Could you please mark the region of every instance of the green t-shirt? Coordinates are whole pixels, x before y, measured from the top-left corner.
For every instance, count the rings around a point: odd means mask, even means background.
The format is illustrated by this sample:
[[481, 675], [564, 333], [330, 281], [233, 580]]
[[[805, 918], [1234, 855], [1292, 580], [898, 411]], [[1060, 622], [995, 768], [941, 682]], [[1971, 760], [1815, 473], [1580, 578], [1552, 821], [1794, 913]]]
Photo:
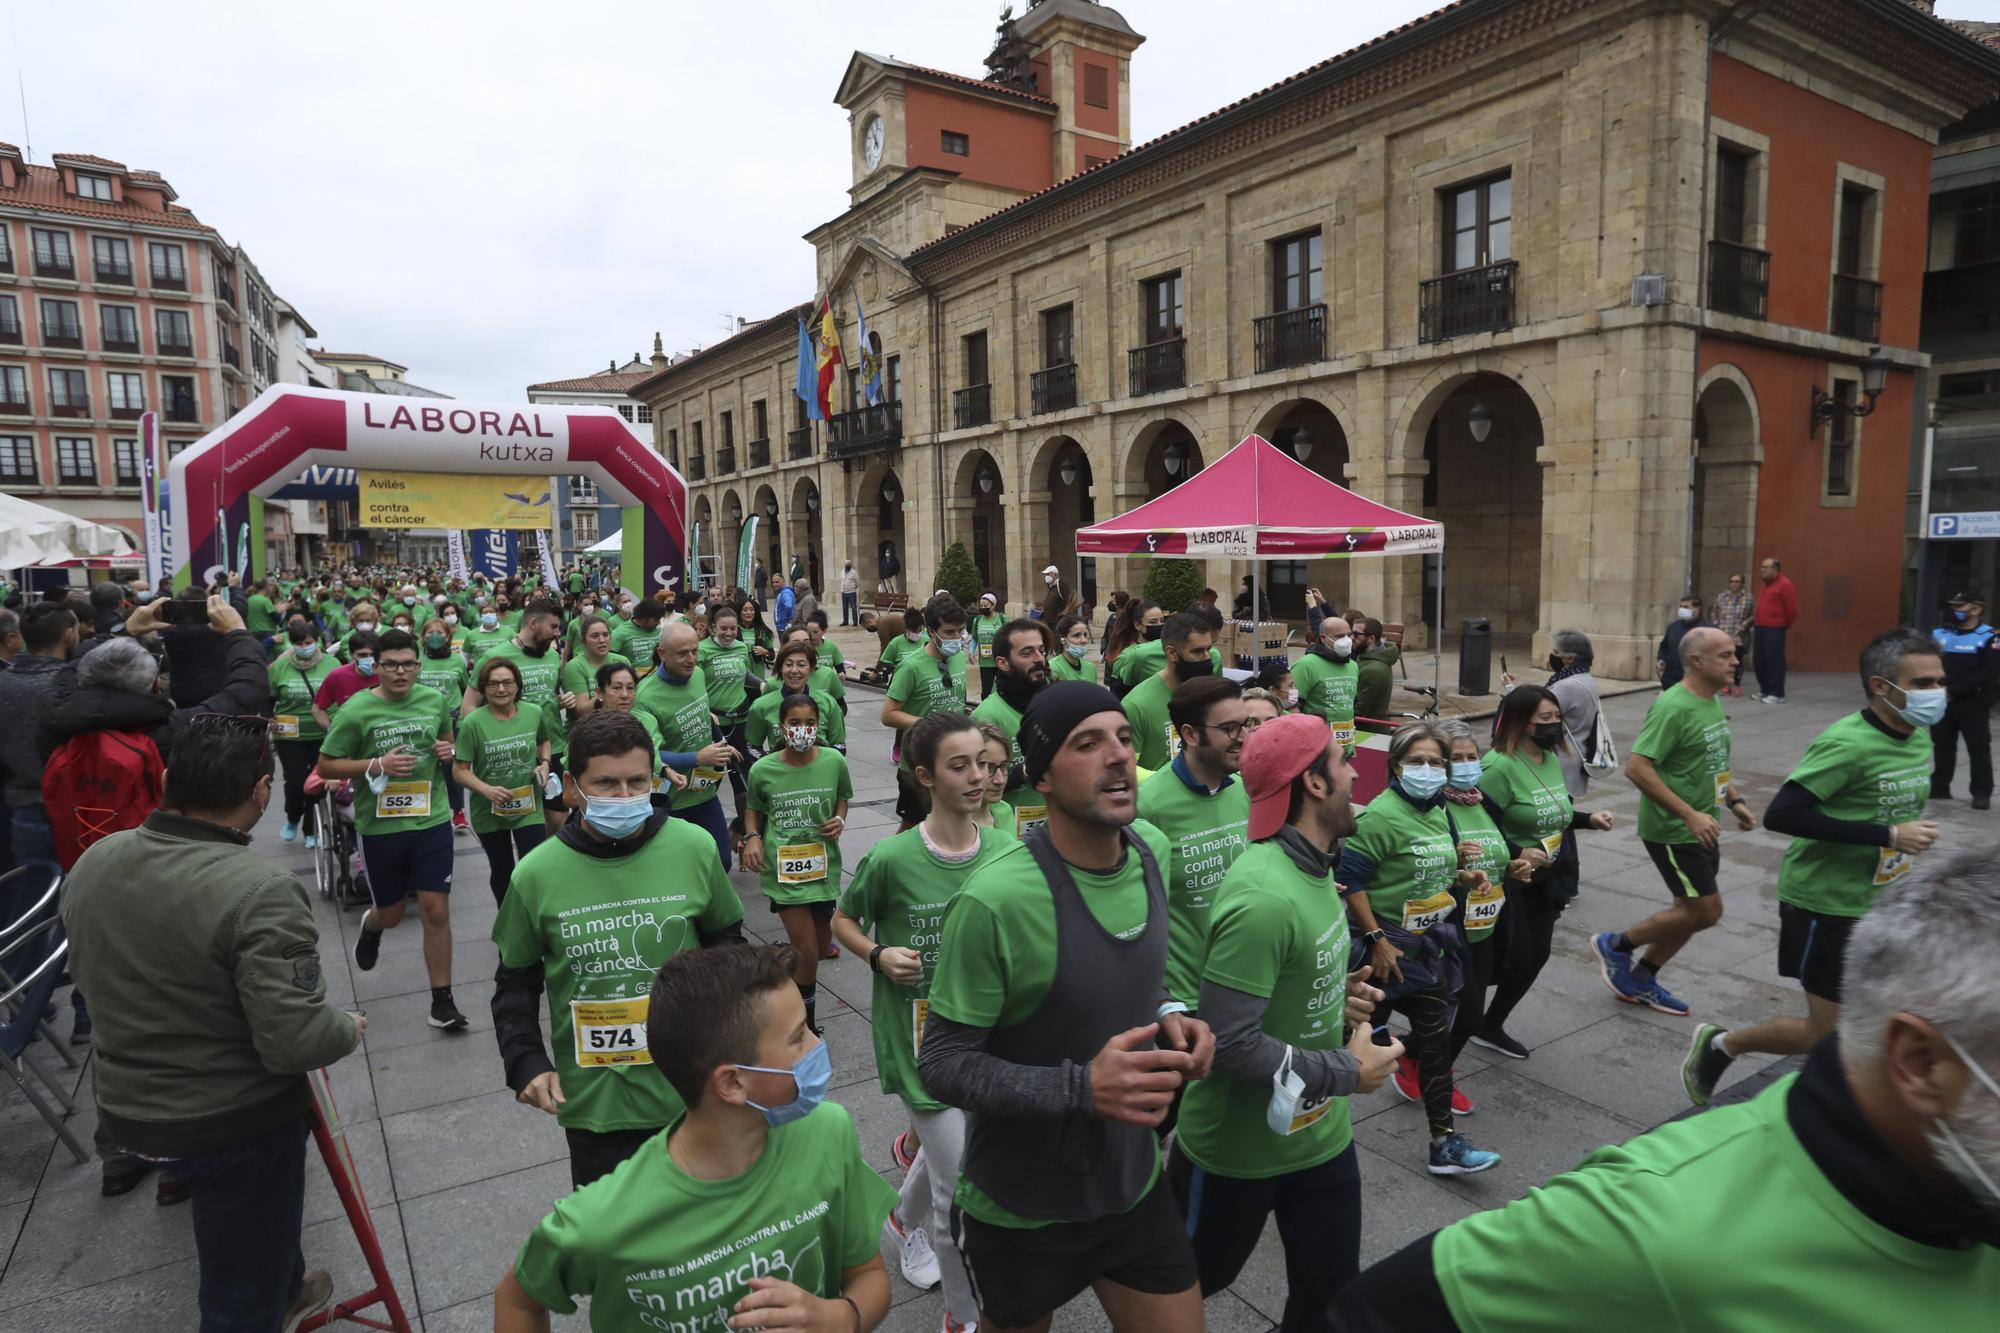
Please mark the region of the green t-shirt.
[[[996, 689], [973, 710], [972, 716], [979, 721], [991, 723], [1007, 736], [1010, 749], [1010, 764], [1019, 765], [1024, 759], [1017, 739], [1023, 715], [1004, 699]], [[1021, 787], [1012, 792], [1006, 817], [1010, 819], [1009, 831], [1016, 837], [1024, 837], [1035, 828], [1045, 823], [1047, 815], [1045, 798], [1033, 788]]]
[[330, 598], [318, 603], [318, 612], [323, 623], [325, 634], [330, 638], [337, 639], [345, 637], [350, 622], [346, 605], [342, 601]]
[[[1933, 748], [1927, 731], [1920, 727], [1906, 737], [1893, 737], [1866, 711], [1846, 715], [1816, 736], [1787, 780], [1799, 784], [1818, 799], [1820, 812], [1832, 818], [1889, 825], [1920, 819], [1930, 792]], [[1782, 858], [1778, 882], [1779, 900], [1813, 911], [1847, 918], [1865, 915], [1884, 886], [1903, 876], [1915, 858], [1889, 849], [1800, 838], [1793, 839]]]
[[544, 714], [554, 755], [559, 758], [566, 753], [568, 725], [557, 698], [563, 664], [552, 645], [538, 656], [529, 653], [517, 643], [510, 640], [490, 648], [474, 669], [473, 677], [476, 682], [478, 669], [488, 660], [499, 659], [514, 662], [522, 675], [521, 704], [533, 704]]
[[1098, 678], [1097, 671], [1086, 655], [1080, 658], [1071, 656], [1066, 650], [1060, 650], [1049, 659], [1052, 680], [1081, 680], [1095, 682]]
[[577, 695], [589, 695], [595, 692], [598, 671], [607, 663], [617, 663], [630, 666], [630, 661], [613, 652], [607, 654], [603, 662], [591, 663], [580, 650], [564, 663], [558, 678], [558, 688], [562, 691]]
[[[941, 711], [963, 712], [965, 705], [966, 667], [964, 653], [954, 654], [940, 662], [925, 651], [907, 654], [897, 666], [888, 686], [886, 697], [906, 712], [919, 718]], [[905, 751], [900, 767], [910, 768], [909, 755]]]
[[337, 667], [324, 653], [317, 654], [310, 665], [301, 667], [288, 648], [268, 667], [268, 675], [273, 714], [272, 739], [277, 740], [320, 740], [326, 733], [313, 716], [313, 700], [321, 684]]
[[973, 870], [991, 860], [1013, 840], [999, 828], [980, 828], [978, 853], [964, 862], [948, 862], [929, 850], [920, 828], [912, 828], [879, 842], [862, 858], [839, 900], [839, 909], [862, 924], [880, 946], [916, 949], [922, 956], [925, 978], [912, 985], [900, 985], [879, 971], [874, 975], [871, 1021], [880, 1088], [919, 1110], [943, 1109], [923, 1086], [916, 1072], [916, 1056], [941, 942], [941, 928], [947, 908]]
[[697, 1180], [676, 1166], [666, 1148], [671, 1129], [649, 1140], [612, 1173], [562, 1198], [529, 1236], [514, 1260], [514, 1278], [533, 1301], [560, 1314], [575, 1313], [574, 1295], [590, 1296], [590, 1327], [597, 1333], [660, 1333], [664, 1330], [723, 1330], [753, 1276], [780, 1277], [825, 1300], [839, 1297], [843, 1272], [878, 1255], [882, 1222], [897, 1201], [897, 1192], [864, 1160], [852, 1119], [841, 1105], [828, 1101], [797, 1122], [769, 1131], [763, 1152], [744, 1174], [725, 1180]]
[[815, 666], [808, 677], [808, 688], [818, 691], [837, 701], [844, 699], [845, 695], [844, 681], [838, 671], [822, 658], [819, 665]]
[[1133, 729], [1133, 742], [1139, 767], [1151, 771], [1163, 770], [1180, 752], [1180, 740], [1169, 716], [1169, 704], [1173, 688], [1162, 675], [1156, 673], [1137, 684], [1122, 698], [1121, 705]]
[[273, 633], [277, 627], [275, 603], [269, 598], [261, 593], [254, 593], [246, 598], [247, 612], [244, 623], [250, 633], [260, 635]]
[[1554, 859], [1574, 816], [1574, 807], [1566, 787], [1558, 755], [1545, 751], [1538, 765], [1528, 762], [1525, 749], [1512, 756], [1496, 750], [1485, 756], [1480, 786], [1483, 793], [1492, 799], [1501, 811], [1501, 829], [1513, 848], [1539, 847]]
[[841, 868], [839, 839], [820, 833], [820, 825], [835, 816], [854, 791], [844, 755], [822, 744], [805, 764], [790, 763], [784, 752], [769, 754], [750, 766], [747, 779], [747, 809], [760, 815], [765, 858], [762, 880], [763, 893], [773, 904], [788, 906], [834, 901], [839, 895]]
[[450, 818], [442, 764], [436, 759], [432, 745], [452, 732], [451, 702], [435, 691], [416, 684], [401, 703], [391, 702], [370, 689], [354, 694], [337, 712], [322, 747], [322, 756], [338, 759], [372, 759], [403, 745], [417, 760], [410, 776], [390, 779], [378, 793], [366, 779], [356, 782], [354, 808], [358, 830], [363, 836], [419, 830], [443, 824]]
[[[1164, 644], [1159, 640], [1143, 640], [1129, 646], [1120, 653], [1111, 668], [1113, 674], [1130, 688], [1147, 676], [1158, 675], [1166, 665]], [[1214, 672], [1219, 674], [1223, 668], [1221, 651], [1211, 646], [1210, 657]]]
[[461, 654], [448, 651], [442, 657], [433, 656], [426, 650], [420, 649], [418, 673], [418, 683], [445, 696], [456, 714], [461, 704], [470, 676], [470, 670]]
[[[779, 710], [785, 696], [779, 688], [767, 688], [750, 706], [745, 724], [745, 743], [754, 751], [778, 751], [785, 743], [779, 721]], [[845, 716], [832, 698], [814, 687], [807, 690], [819, 707], [819, 743], [829, 746], [840, 746], [846, 744]]]
[[1334, 731], [1336, 740], [1345, 745], [1353, 745], [1355, 737], [1355, 708], [1358, 679], [1358, 663], [1354, 660], [1336, 661], [1316, 651], [1309, 651], [1293, 664], [1292, 677], [1299, 699], [1298, 711], [1323, 717]]
[[[698, 666], [686, 684], [672, 685], [663, 680], [657, 670], [642, 678], [636, 693], [634, 711], [650, 714], [658, 726], [662, 750], [679, 753], [695, 753], [713, 742], [712, 717], [702, 671]], [[688, 783], [673, 794], [672, 809], [681, 810], [714, 798], [727, 772], [725, 767], [706, 768], [698, 765], [687, 775]]]
[[1785, 1111], [1797, 1075], [1789, 1075], [1745, 1104], [1718, 1108], [1591, 1153], [1578, 1167], [1504, 1206], [1476, 1213], [1437, 1232], [1430, 1255], [1439, 1287], [1459, 1327], [1481, 1333], [1520, 1333], [1555, 1328], [1643, 1328], [1664, 1333], [1757, 1333], [1775, 1328], [1857, 1333], [1912, 1325], [1953, 1330], [1990, 1327], [2000, 1303], [2000, 1250], [1982, 1244], [1956, 1249], [1920, 1244], [1873, 1221], [1840, 1192], [1807, 1154]]
[[830, 636], [824, 636], [815, 649], [816, 659], [821, 666], [829, 666], [837, 670], [845, 664], [844, 654], [837, 641]]
[[632, 662], [642, 675], [653, 668], [657, 643], [662, 625], [656, 624], [649, 629], [625, 620], [613, 620], [611, 652]]
[[512, 636], [510, 631], [500, 627], [490, 630], [480, 628], [475, 618], [470, 628], [466, 629], [462, 638], [463, 654], [469, 666], [474, 666], [494, 649], [509, 642]]
[[534, 774], [541, 741], [551, 736], [547, 715], [534, 704], [519, 703], [512, 718], [501, 720], [486, 707], [476, 708], [459, 723], [456, 754], [479, 779], [514, 793], [509, 815], [496, 813], [491, 802], [475, 790], [466, 791], [472, 829], [481, 834], [533, 825], [543, 819], [543, 791]]
[[[1345, 1044], [1344, 1015], [1349, 938], [1345, 909], [1332, 875], [1314, 877], [1301, 871], [1275, 840], [1264, 840], [1241, 852], [1220, 886], [1202, 976], [1228, 988], [1268, 1000], [1259, 1031], [1300, 1050], [1334, 1050]], [[1349, 1098], [1334, 1096], [1302, 1100], [1288, 1135], [1275, 1134], [1265, 1118], [1272, 1093], [1270, 1080], [1247, 1082], [1215, 1074], [1190, 1084], [1181, 1108], [1177, 1142], [1198, 1167], [1229, 1178], [1261, 1179], [1314, 1167], [1345, 1151], [1352, 1139]]]
[[1198, 1004], [1203, 959], [1208, 945], [1211, 917], [1221, 884], [1247, 845], [1248, 795], [1243, 781], [1233, 777], [1215, 794], [1191, 789], [1170, 766], [1147, 777], [1138, 788], [1138, 816], [1157, 827], [1168, 838], [1172, 856], [1163, 868], [1169, 903], [1169, 954], [1165, 979], [1170, 996], [1194, 1009]]
[[[941, 947], [930, 998], [940, 1017], [977, 1028], [1010, 1027], [1027, 1019], [1040, 1005], [1054, 979], [1057, 947], [1056, 917], [1050, 890], [1028, 846], [1015, 840], [970, 876], [946, 912]], [[1141, 859], [1128, 848], [1119, 869], [1104, 875], [1073, 869], [1073, 877], [1084, 902], [1101, 927], [1118, 939], [1130, 939], [1144, 931], [1148, 910]], [[1047, 1224], [1023, 1217], [995, 1202], [961, 1173], [954, 1198], [967, 1213], [994, 1225], [1029, 1227]], [[1133, 825], [1165, 872], [1171, 848], [1165, 834], [1140, 820]]]
[[[1648, 758], [1669, 789], [1697, 813], [1714, 815], [1730, 784], [1730, 729], [1718, 699], [1702, 699], [1678, 683], [1664, 691], [1652, 705], [1629, 753]], [[1698, 840], [1680, 818], [1642, 794], [1637, 824], [1643, 841], [1671, 844], [1692, 844]]]
[[914, 640], [906, 633], [891, 640], [883, 649], [881, 659], [882, 663], [892, 668], [896, 668], [907, 655], [919, 651], [926, 645], [928, 635], [920, 633]]
[[655, 973], [670, 957], [699, 947], [702, 934], [714, 935], [741, 921], [744, 913], [705, 832], [685, 820], [668, 820], [643, 846], [623, 857], [591, 857], [551, 837], [519, 860], [491, 931], [503, 967], [541, 969], [548, 996], [553, 1060], [567, 1100], [557, 1115], [562, 1126], [600, 1132], [658, 1127], [669, 1123], [685, 1109], [677, 1093], [653, 1065], [645, 1044], [647, 1003]]
[[1367, 858], [1377, 869], [1365, 892], [1378, 924], [1393, 923], [1413, 934], [1421, 934], [1456, 911], [1454, 888], [1458, 869], [1455, 843], [1444, 810], [1438, 805], [1420, 810], [1392, 788], [1379, 795], [1357, 817], [1355, 834], [1346, 841], [1345, 850]]
[[1488, 877], [1488, 887], [1480, 892], [1458, 889], [1462, 927], [1467, 943], [1477, 943], [1491, 935], [1505, 906], [1505, 875], [1509, 860], [1507, 839], [1484, 804], [1463, 805], [1447, 802], [1444, 807], [1451, 821], [1455, 842], [1474, 842], [1481, 848], [1478, 857], [1469, 867], [1483, 871]]
[[698, 646], [698, 663], [708, 684], [710, 706], [727, 726], [746, 715], [749, 697], [755, 692], [750, 645], [741, 638], [726, 649], [711, 639], [703, 639]]
[[978, 665], [982, 668], [992, 668], [996, 665], [993, 644], [994, 637], [998, 630], [1008, 622], [1006, 617], [997, 614], [972, 617], [968, 625], [976, 647]]

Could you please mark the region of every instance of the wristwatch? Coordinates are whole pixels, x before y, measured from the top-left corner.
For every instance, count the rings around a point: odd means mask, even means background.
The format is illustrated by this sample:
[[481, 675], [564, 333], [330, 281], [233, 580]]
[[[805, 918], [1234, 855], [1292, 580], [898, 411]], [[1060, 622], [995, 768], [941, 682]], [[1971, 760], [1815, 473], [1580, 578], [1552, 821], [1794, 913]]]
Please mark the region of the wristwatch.
[[1386, 931], [1378, 927], [1365, 933], [1362, 937], [1364, 945], [1370, 946], [1386, 938]]

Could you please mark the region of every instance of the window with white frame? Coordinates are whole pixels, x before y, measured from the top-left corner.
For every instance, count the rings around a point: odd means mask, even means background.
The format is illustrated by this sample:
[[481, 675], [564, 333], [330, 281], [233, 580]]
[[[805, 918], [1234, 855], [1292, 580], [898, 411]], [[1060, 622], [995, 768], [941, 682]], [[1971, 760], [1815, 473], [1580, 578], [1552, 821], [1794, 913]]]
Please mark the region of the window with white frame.
[[32, 484], [38, 481], [33, 437], [25, 435], [0, 435], [0, 481], [17, 484]]
[[58, 485], [97, 485], [98, 473], [93, 440], [88, 437], [58, 437], [56, 441]]

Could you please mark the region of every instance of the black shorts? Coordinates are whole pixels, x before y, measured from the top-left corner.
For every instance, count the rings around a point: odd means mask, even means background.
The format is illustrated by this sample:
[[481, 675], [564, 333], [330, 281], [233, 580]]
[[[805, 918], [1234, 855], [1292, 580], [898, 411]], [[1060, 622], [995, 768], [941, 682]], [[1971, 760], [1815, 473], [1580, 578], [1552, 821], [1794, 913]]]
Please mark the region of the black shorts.
[[451, 826], [447, 821], [421, 830], [364, 834], [360, 838], [362, 859], [374, 905], [385, 908], [403, 902], [412, 892], [451, 892], [455, 853]]
[[1163, 1172], [1147, 1195], [1126, 1212], [1089, 1222], [1068, 1222], [1033, 1228], [1000, 1227], [971, 1217], [955, 1204], [951, 1211], [952, 1236], [963, 1257], [982, 1318], [1003, 1327], [1029, 1326], [1068, 1302], [1100, 1278], [1145, 1294], [1166, 1295], [1196, 1287], [1198, 1276], [1184, 1220]]
[[1720, 847], [1708, 848], [1699, 843], [1669, 844], [1645, 841], [1644, 845], [1655, 866], [1659, 869], [1670, 893], [1676, 900], [1710, 896], [1719, 893], [1717, 878], [1720, 862]]
[[1841, 1002], [1845, 948], [1857, 918], [1829, 915], [1780, 901], [1779, 975], [1799, 980], [1805, 993], [1837, 1004]]
[[770, 914], [777, 915], [788, 907], [801, 907], [809, 909], [817, 919], [831, 920], [836, 904], [833, 899], [801, 904], [781, 904], [773, 900], [766, 900]]

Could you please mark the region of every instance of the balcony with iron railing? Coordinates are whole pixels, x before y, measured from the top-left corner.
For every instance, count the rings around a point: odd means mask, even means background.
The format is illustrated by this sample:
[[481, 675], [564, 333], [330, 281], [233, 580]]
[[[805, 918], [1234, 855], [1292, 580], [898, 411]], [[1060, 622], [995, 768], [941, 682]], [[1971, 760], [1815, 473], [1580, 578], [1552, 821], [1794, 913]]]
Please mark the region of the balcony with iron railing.
[[81, 349], [84, 345], [80, 326], [67, 324], [52, 324], [44, 322], [41, 328], [41, 339], [44, 346], [54, 348]]
[[1466, 335], [1510, 329], [1515, 325], [1517, 261], [1508, 260], [1447, 274], [1420, 284], [1419, 341], [1432, 343]]
[[215, 286], [215, 298], [219, 304], [228, 306], [234, 309], [236, 302], [235, 286], [218, 276]]
[[724, 445], [718, 447], [715, 453], [715, 475], [720, 476], [732, 475], [736, 470], [736, 452], [733, 445]]
[[1760, 320], [1766, 318], [1769, 283], [1769, 252], [1716, 238], [1710, 242], [1708, 306], [1716, 312]]
[[771, 461], [769, 439], [752, 439], [747, 442], [748, 467], [753, 470], [768, 467]]
[[1320, 303], [1255, 318], [1253, 325], [1256, 373], [1260, 373], [1309, 365], [1326, 359], [1326, 305]]
[[109, 418], [116, 420], [136, 420], [146, 411], [142, 403], [137, 405], [121, 406], [115, 405], [109, 408]]
[[812, 429], [810, 424], [791, 429], [787, 433], [787, 459], [797, 460], [810, 458], [813, 453]]
[[141, 352], [141, 345], [136, 333], [129, 337], [106, 331], [102, 337], [103, 351], [115, 353], [137, 354]]
[[132, 285], [134, 280], [133, 270], [129, 263], [123, 264], [101, 261], [94, 262], [94, 276], [97, 283], [120, 285]]
[[892, 449], [899, 445], [903, 434], [902, 405], [899, 400], [833, 414], [827, 421], [827, 455], [837, 460], [851, 458], [880, 450]]
[[51, 403], [49, 410], [49, 416], [63, 418], [88, 418], [92, 414], [88, 397], [74, 398], [64, 403]]
[[0, 414], [15, 416], [33, 416], [32, 404], [28, 395], [24, 393], [18, 396], [10, 394], [0, 394]]
[[1837, 336], [1873, 343], [1879, 340], [1882, 284], [1856, 276], [1835, 274], [1832, 281], [1832, 303], [1830, 331]]
[[149, 271], [149, 281], [152, 288], [164, 290], [187, 291], [187, 282], [185, 272], [154, 268]]
[[157, 355], [164, 357], [192, 358], [194, 354], [194, 346], [191, 339], [180, 339], [163, 336], [158, 339]]
[[1030, 372], [1031, 413], [1040, 414], [1073, 409], [1077, 403], [1077, 368], [1075, 362], [1066, 362]]
[[35, 274], [39, 277], [68, 280], [74, 280], [76, 273], [73, 259], [69, 257], [37, 253], [34, 259]]
[[229, 367], [241, 371], [241, 356], [239, 350], [233, 345], [225, 343], [221, 349], [221, 357], [224, 364]]
[[1136, 397], [1184, 388], [1186, 384], [1185, 337], [1174, 337], [1130, 349], [1128, 353], [1129, 395]]
[[16, 270], [12, 251], [10, 247], [0, 253], [0, 274], [13, 274]]
[[953, 429], [964, 429], [989, 424], [991, 420], [991, 384], [979, 384], [953, 390]]
[[[13, 345], [22, 345], [24, 342], [23, 325], [16, 319], [0, 320], [0, 344]], [[10, 306], [7, 313], [12, 313]]]
[[191, 424], [198, 423], [200, 418], [195, 404], [191, 401], [177, 400], [168, 403], [162, 413], [167, 422], [179, 424]]
[[690, 454], [688, 458], [688, 476], [690, 480], [701, 481], [707, 476], [705, 459], [702, 453], [696, 452]]

